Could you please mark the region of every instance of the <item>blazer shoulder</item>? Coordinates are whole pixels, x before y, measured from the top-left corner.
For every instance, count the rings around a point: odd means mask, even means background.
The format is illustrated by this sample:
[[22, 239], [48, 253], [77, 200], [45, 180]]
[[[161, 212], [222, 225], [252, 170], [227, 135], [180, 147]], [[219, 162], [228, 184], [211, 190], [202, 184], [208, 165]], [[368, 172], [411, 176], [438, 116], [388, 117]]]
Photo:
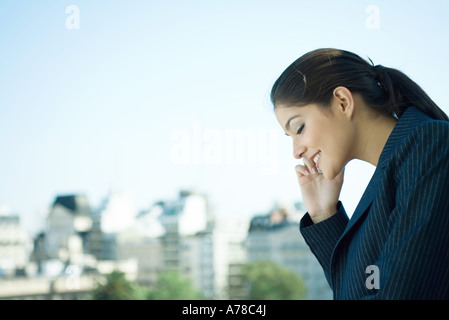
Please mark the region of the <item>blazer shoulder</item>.
[[449, 133], [449, 121], [437, 120], [432, 118], [425, 114], [420, 110], [414, 107], [410, 107], [403, 115], [399, 120], [397, 125], [400, 131], [399, 135], [403, 134], [404, 135], [409, 136], [414, 133], [425, 134], [423, 135], [431, 134], [435, 135], [440, 134], [444, 135]]
[[440, 128], [443, 130], [449, 130], [449, 121], [439, 120], [429, 118], [425, 120], [421, 122], [421, 124], [417, 126], [417, 128], [421, 128], [424, 130], [430, 130], [436, 128]]
[[425, 121], [418, 125], [411, 131], [409, 136], [411, 141], [409, 142], [418, 143], [422, 142], [428, 145], [433, 143], [433, 145], [437, 144], [442, 147], [449, 147], [449, 140], [446, 139], [449, 138], [449, 121], [434, 120], [433, 119]]
[[447, 166], [449, 163], [449, 122], [445, 121], [430, 120], [422, 123], [413, 128], [413, 129], [403, 143], [397, 145], [395, 156], [393, 156], [394, 162], [402, 169], [408, 172], [412, 167], [416, 171], [418, 167], [425, 167], [429, 168], [435, 166]]
[[381, 157], [378, 163], [382, 163], [382, 167], [389, 166], [398, 167], [403, 167], [408, 164], [415, 165], [418, 159], [423, 162], [427, 162], [442, 157], [447, 159], [449, 155], [449, 121], [444, 121], [436, 120], [426, 117], [419, 122], [405, 128], [403, 123], [400, 134], [396, 133], [394, 141], [389, 143], [387, 149]]

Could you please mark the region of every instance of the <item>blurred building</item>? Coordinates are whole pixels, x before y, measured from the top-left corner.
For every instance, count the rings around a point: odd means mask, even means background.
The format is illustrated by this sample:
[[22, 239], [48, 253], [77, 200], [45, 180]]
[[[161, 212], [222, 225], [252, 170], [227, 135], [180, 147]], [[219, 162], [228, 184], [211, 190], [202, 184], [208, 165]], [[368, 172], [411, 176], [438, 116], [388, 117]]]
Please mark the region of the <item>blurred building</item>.
[[103, 201], [98, 210], [96, 215], [100, 220], [101, 229], [103, 233], [118, 233], [132, 226], [136, 217], [136, 210], [133, 203], [131, 195], [129, 193], [116, 191], [110, 191]]
[[120, 232], [118, 240], [118, 259], [127, 259], [135, 256], [138, 261], [138, 273], [137, 280], [139, 284], [151, 286], [155, 283], [158, 275], [165, 270], [178, 270], [182, 275], [191, 280], [194, 285], [206, 298], [224, 299], [228, 298], [228, 281], [230, 273], [230, 265], [243, 265], [246, 261], [245, 249], [243, 243], [246, 238], [249, 223], [246, 219], [234, 218], [222, 218], [217, 220], [213, 215], [206, 195], [183, 189], [175, 200], [157, 201], [150, 209], [140, 212], [136, 219], [134, 227], [125, 232]]
[[[8, 270], [8, 274], [12, 274], [11, 268], [14, 264], [19, 268], [35, 266], [34, 272], [26, 272], [28, 278], [19, 283], [12, 279], [8, 284], [1, 287], [0, 297], [27, 298], [42, 298], [46, 299], [55, 296], [52, 290], [56, 290], [59, 296], [69, 297], [73, 294], [77, 296], [93, 289], [96, 277], [100, 274], [110, 273], [114, 270], [124, 271], [128, 279], [134, 281], [138, 276], [137, 261], [136, 256], [144, 256], [157, 266], [156, 270], [160, 271], [161, 251], [160, 240], [146, 240], [142, 243], [129, 242], [129, 236], [135, 217], [130, 198], [123, 193], [111, 192], [97, 209], [92, 209], [86, 196], [82, 194], [75, 194], [57, 195], [48, 211], [44, 230], [36, 235], [32, 252], [23, 253], [23, 241], [18, 240], [22, 234], [18, 229], [18, 217], [0, 217], [0, 276], [2, 264]], [[127, 239], [121, 249], [123, 253], [126, 249], [127, 254], [120, 258], [118, 242], [122, 238]], [[148, 264], [142, 263], [140, 273], [148, 273]], [[57, 288], [52, 286], [45, 289], [45, 284], [63, 283]], [[16, 268], [15, 275], [25, 273]], [[91, 279], [86, 287], [85, 279]], [[9, 253], [15, 253], [13, 258]], [[19, 242], [22, 246], [18, 248]]]
[[137, 268], [135, 278], [136, 283], [145, 287], [151, 287], [156, 283], [158, 276], [164, 269], [162, 256], [163, 257], [162, 247], [160, 239], [146, 237], [134, 232], [131, 229], [127, 232], [121, 232], [117, 239], [118, 246], [117, 247], [117, 257], [119, 261], [127, 261], [134, 260]]
[[53, 203], [46, 220], [45, 241], [45, 250], [49, 259], [55, 259], [60, 261], [66, 265], [73, 264], [77, 265], [81, 267], [92, 262], [92, 257], [86, 255], [90, 251], [88, 238], [87, 236], [92, 229], [93, 222], [92, 217], [92, 212], [86, 195], [58, 195]]
[[206, 230], [207, 231], [195, 233], [195, 235], [185, 236], [180, 239], [180, 251], [179, 270], [182, 275], [190, 279], [195, 287], [199, 289], [204, 297], [211, 299], [215, 297], [215, 275], [213, 239], [210, 231]]
[[251, 220], [246, 244], [248, 263], [265, 259], [271, 260], [284, 267], [297, 273], [304, 281], [307, 288], [308, 299], [321, 300], [325, 300], [332, 299], [332, 293], [320, 265], [308, 247], [298, 229], [298, 224], [301, 213], [294, 208], [288, 210], [284, 207], [277, 206], [265, 215], [256, 216]]
[[177, 199], [156, 202], [150, 209], [142, 211], [137, 215], [135, 223], [128, 229], [118, 233], [117, 244], [118, 259], [137, 258], [138, 268], [137, 282], [142, 285], [153, 285], [160, 273], [166, 270], [177, 270], [184, 276], [190, 279], [193, 283], [205, 296], [210, 298], [214, 297], [214, 281], [213, 246], [212, 232], [213, 228], [213, 217], [210, 210], [207, 196], [191, 191], [181, 190]]
[[247, 259], [246, 249], [244, 243], [248, 233], [249, 222], [247, 218], [235, 217], [223, 217], [217, 218], [213, 233], [213, 237], [215, 281], [215, 297], [218, 299], [237, 299], [240, 297], [244, 298], [242, 290], [242, 280], [241, 276], [243, 267], [246, 263]]
[[[166, 270], [177, 270], [183, 276], [191, 280], [204, 297], [212, 299], [244, 299], [247, 288], [243, 288], [242, 275], [245, 264], [261, 259], [269, 259], [297, 273], [304, 279], [309, 299], [330, 299], [332, 296], [322, 270], [298, 231], [298, 222], [302, 213], [294, 208], [286, 209], [278, 205], [267, 214], [255, 217], [250, 221], [241, 217], [230, 216], [217, 218], [213, 216], [207, 195], [183, 189], [176, 198], [156, 202], [148, 209], [136, 214], [129, 196], [111, 191], [98, 208], [92, 210], [86, 196], [78, 194], [56, 196], [47, 217], [45, 230], [34, 238], [34, 249], [30, 260], [36, 262], [39, 273], [53, 279], [61, 276], [76, 281], [82, 278], [86, 270], [108, 273], [118, 269], [124, 272], [129, 280], [135, 281], [139, 285], [151, 287], [155, 284], [159, 275]], [[24, 241], [19, 239], [18, 217], [0, 217], [0, 266], [15, 265], [19, 269], [28, 263], [26, 254], [18, 244]]]
[[20, 219], [18, 215], [7, 215], [0, 215], [0, 277], [4, 277], [21, 276], [25, 275], [29, 260], [29, 255], [33, 245], [26, 235], [20, 223]]
[[133, 226], [136, 216], [136, 210], [134, 207], [131, 196], [128, 193], [115, 191], [111, 191], [105, 198], [97, 209], [93, 213], [93, 226], [89, 241], [91, 246], [91, 252], [94, 252], [98, 260], [115, 260], [119, 259], [117, 255], [118, 251], [117, 237], [120, 233], [125, 232]]

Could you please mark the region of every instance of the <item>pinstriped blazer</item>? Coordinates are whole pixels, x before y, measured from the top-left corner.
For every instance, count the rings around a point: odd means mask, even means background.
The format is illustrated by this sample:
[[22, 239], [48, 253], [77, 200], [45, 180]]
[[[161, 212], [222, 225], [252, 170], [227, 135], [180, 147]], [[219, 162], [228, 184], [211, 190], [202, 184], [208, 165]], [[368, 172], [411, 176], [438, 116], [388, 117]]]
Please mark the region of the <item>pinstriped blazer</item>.
[[[350, 221], [341, 202], [338, 203], [336, 215], [314, 225], [307, 212], [301, 220], [299, 229], [305, 240], [323, 268], [327, 279], [333, 291], [334, 299], [449, 299], [449, 122], [433, 120], [414, 107], [409, 107], [398, 121], [388, 139], [381, 154], [375, 171]], [[377, 277], [378, 285], [374, 286], [367, 285], [368, 277]], [[368, 266], [377, 266], [372, 273]]]

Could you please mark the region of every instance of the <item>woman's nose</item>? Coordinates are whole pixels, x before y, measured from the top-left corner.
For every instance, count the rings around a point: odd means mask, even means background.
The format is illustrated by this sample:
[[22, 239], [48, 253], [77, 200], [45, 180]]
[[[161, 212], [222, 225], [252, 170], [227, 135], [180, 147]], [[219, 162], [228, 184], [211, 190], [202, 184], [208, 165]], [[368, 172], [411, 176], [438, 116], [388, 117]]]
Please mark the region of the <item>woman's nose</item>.
[[307, 149], [306, 147], [298, 143], [293, 142], [293, 155], [295, 159], [299, 159], [303, 158], [304, 155]]

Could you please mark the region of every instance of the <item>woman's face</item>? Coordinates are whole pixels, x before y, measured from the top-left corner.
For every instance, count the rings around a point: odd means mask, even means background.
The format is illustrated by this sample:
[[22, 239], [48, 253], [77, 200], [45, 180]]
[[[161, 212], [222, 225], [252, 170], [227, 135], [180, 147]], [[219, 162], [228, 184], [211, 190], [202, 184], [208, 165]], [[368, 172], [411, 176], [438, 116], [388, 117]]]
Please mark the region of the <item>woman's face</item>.
[[332, 105], [329, 107], [321, 107], [315, 104], [297, 107], [297, 106], [276, 105], [275, 111], [276, 117], [281, 126], [287, 135], [292, 137], [293, 143], [293, 154], [296, 159], [307, 158], [316, 163], [316, 168], [320, 170], [326, 179], [333, 179], [343, 170], [345, 165], [352, 159], [351, 152], [355, 142], [354, 128], [348, 120], [346, 115], [339, 111], [338, 106]]

